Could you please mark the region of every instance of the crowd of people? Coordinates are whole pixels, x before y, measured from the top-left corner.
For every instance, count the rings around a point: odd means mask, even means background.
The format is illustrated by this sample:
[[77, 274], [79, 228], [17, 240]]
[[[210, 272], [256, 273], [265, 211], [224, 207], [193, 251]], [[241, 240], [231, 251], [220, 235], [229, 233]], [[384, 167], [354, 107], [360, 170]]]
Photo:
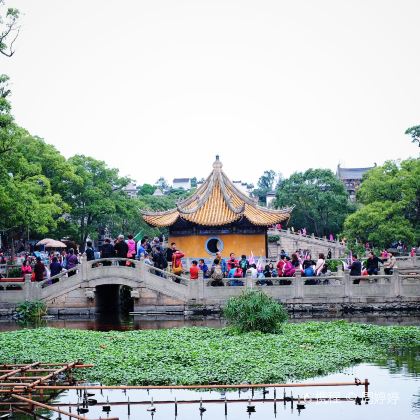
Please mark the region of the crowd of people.
[[[313, 260], [308, 250], [298, 250], [290, 256], [282, 249], [277, 263], [262, 263], [261, 260], [255, 261], [253, 257], [248, 258], [244, 254], [238, 259], [233, 251], [228, 258], [223, 258], [220, 252], [216, 253], [214, 259], [209, 263], [204, 259], [193, 260], [189, 268], [183, 266], [184, 253], [178, 249], [175, 242], [171, 243], [169, 247], [164, 247], [162, 238], [156, 237], [151, 240], [146, 236], [136, 243], [132, 235], [128, 235], [126, 240], [124, 235], [119, 235], [115, 240], [105, 239], [100, 251], [95, 251], [91, 241], [87, 241], [83, 257], [88, 261], [103, 259], [102, 265], [108, 266], [114, 263], [105, 259], [121, 258], [114, 264], [135, 267], [135, 260], [143, 260], [146, 265], [153, 268], [156, 275], [167, 277], [170, 272], [174, 281], [180, 282], [183, 274], [189, 270], [190, 280], [198, 280], [201, 271], [204, 279], [210, 280], [211, 286], [236, 285], [244, 285], [244, 278], [248, 275], [260, 285], [273, 285], [272, 278], [278, 278], [278, 284], [290, 284], [292, 278], [298, 273], [303, 277], [307, 277], [306, 284], [325, 283], [329, 280], [319, 278], [331, 276], [331, 269], [329, 261], [331, 257], [331, 249], [326, 255], [319, 253], [318, 258]], [[65, 269], [68, 277], [74, 275], [82, 255], [78, 253], [77, 249], [70, 248], [66, 251], [51, 251], [47, 257], [34, 250], [33, 255], [26, 254], [21, 266], [22, 275], [30, 274], [33, 281], [42, 281], [47, 278], [53, 283], [57, 281], [55, 277]], [[378, 258], [372, 250], [363, 264], [355, 254], [351, 255], [348, 261], [343, 263], [345, 269], [350, 269], [350, 276], [377, 275], [380, 271], [380, 264], [383, 264], [385, 274], [392, 274], [396, 264], [396, 258], [392, 252], [383, 250]]]

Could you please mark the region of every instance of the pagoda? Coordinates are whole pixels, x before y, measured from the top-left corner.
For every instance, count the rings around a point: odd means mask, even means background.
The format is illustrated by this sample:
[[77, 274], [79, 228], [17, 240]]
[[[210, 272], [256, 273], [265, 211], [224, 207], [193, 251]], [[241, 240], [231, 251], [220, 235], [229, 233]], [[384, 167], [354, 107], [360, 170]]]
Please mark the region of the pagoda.
[[188, 257], [199, 258], [214, 256], [216, 252], [221, 252], [227, 257], [232, 251], [237, 255], [267, 256], [267, 227], [282, 222], [288, 219], [293, 208], [285, 208], [277, 210], [262, 207], [235, 186], [222, 170], [223, 166], [217, 155], [213, 166], [213, 170], [207, 179], [190, 197], [178, 202], [176, 208], [160, 212], [142, 211], [142, 217], [149, 225], [160, 228], [169, 227], [169, 243], [175, 242], [177, 247]]

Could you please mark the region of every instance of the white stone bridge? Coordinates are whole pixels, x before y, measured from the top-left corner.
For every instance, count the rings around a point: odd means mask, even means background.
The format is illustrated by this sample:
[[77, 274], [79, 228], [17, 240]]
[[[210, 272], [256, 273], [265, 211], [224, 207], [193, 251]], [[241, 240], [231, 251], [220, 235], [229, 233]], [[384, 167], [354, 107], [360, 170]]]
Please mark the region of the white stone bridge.
[[82, 313], [88, 310], [93, 313], [99, 308], [111, 309], [118, 302], [121, 286], [126, 286], [133, 303], [134, 311], [143, 312], [178, 312], [189, 311], [200, 308], [216, 309], [223, 305], [229, 297], [238, 295], [247, 288], [260, 289], [274, 298], [297, 310], [308, 309], [322, 310], [341, 309], [362, 309], [370, 306], [396, 309], [405, 307], [420, 309], [420, 257], [398, 258], [398, 266], [393, 275], [382, 274], [374, 276], [350, 277], [348, 272], [340, 271], [329, 277], [315, 278], [323, 280], [321, 284], [307, 284], [308, 278], [297, 277], [289, 278], [272, 278], [274, 286], [257, 286], [255, 279], [245, 278], [243, 286], [228, 286], [228, 279], [224, 279], [225, 287], [211, 287], [208, 279], [189, 280], [187, 275], [179, 277], [167, 272], [150, 267], [142, 261], [119, 259], [99, 260], [84, 262], [75, 268], [38, 283], [30, 281], [29, 275], [24, 281], [1, 281], [0, 308], [11, 309], [18, 303], [27, 300], [41, 300], [45, 302], [52, 313], [62, 310]]

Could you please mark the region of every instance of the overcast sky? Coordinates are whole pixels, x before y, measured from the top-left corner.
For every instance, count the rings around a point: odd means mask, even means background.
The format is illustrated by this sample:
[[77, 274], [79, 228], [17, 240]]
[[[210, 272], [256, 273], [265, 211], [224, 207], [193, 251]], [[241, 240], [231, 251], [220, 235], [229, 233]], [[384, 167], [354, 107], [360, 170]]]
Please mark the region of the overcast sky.
[[207, 177], [216, 154], [220, 155], [228, 177], [254, 183], [265, 169], [274, 169], [285, 176], [314, 167], [336, 168], [338, 162], [347, 167], [369, 166], [390, 159], [418, 156], [418, 148], [403, 134], [406, 128], [420, 123], [420, 0], [253, 0], [164, 1], [160, 0], [7, 0], [7, 5], [19, 8], [24, 15], [15, 55], [10, 59], [0, 57], [0, 71], [11, 77], [13, 111], [18, 123], [55, 146], [67, 157], [77, 153], [100, 159], [141, 183], [154, 183], [161, 175], [171, 182], [174, 177]]

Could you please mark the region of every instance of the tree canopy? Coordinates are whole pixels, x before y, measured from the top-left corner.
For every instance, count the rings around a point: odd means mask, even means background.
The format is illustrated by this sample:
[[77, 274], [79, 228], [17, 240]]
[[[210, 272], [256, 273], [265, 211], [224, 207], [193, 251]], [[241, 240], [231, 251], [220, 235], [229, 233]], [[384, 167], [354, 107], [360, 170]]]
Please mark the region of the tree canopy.
[[400, 162], [388, 160], [384, 165], [371, 169], [365, 176], [357, 195], [357, 199], [362, 204], [361, 208], [347, 218], [344, 225], [344, 236], [353, 241], [368, 242], [378, 247], [389, 247], [391, 243], [400, 240], [409, 245], [416, 245], [420, 240], [420, 159], [410, 159]]
[[353, 211], [353, 205], [349, 202], [347, 192], [342, 183], [334, 174], [331, 170], [323, 169], [310, 169], [305, 172], [300, 172], [292, 174], [289, 178], [280, 182], [276, 192], [276, 197], [275, 206], [279, 208], [287, 206], [295, 206], [291, 217], [290, 224], [296, 228], [304, 228], [318, 236], [328, 235], [331, 233], [335, 234], [340, 232], [346, 216]]
[[419, 148], [420, 146], [420, 125], [418, 125], [407, 129], [405, 132], [405, 134], [410, 136], [412, 138], [412, 142], [414, 143], [418, 143]]

